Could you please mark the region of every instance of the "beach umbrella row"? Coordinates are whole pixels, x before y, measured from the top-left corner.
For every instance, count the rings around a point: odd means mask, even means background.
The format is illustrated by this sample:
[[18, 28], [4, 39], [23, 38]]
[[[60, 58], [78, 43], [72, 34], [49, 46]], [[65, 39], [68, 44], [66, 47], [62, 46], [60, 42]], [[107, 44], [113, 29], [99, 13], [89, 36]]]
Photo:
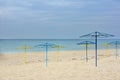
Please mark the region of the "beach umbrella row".
[[[76, 44], [79, 45], [85, 45], [86, 47], [86, 62], [88, 62], [88, 50], [87, 52], [88, 48], [88, 45], [93, 44], [95, 45], [95, 65], [97, 68], [98, 62], [98, 50], [97, 52], [98, 44], [98, 38], [115, 37], [114, 36], [114, 35], [103, 33], [99, 32], [95, 31], [97, 32], [93, 32], [85, 35], [80, 36], [80, 38], [86, 37], [85, 38], [91, 37], [89, 38], [94, 38], [95, 42], [88, 41], [84, 41]], [[57, 56], [57, 61], [61, 60], [60, 59], [60, 53], [59, 52], [61, 48], [66, 48], [63, 46], [50, 43], [43, 43], [45, 44], [41, 44], [34, 46], [34, 47], [43, 48], [47, 49], [46, 50], [46, 67], [48, 67], [48, 48], [57, 48], [58, 51]], [[105, 45], [108, 51], [108, 46], [112, 45], [116, 45], [116, 60], [118, 55], [118, 49], [117, 51], [118, 46], [120, 43], [119, 41], [114, 41], [116, 42], [111, 42]], [[24, 62], [26, 65], [26, 51], [27, 49], [31, 49], [33, 47], [30, 46], [25, 45], [18, 48], [19, 49], [24, 49]], [[106, 51], [107, 53], [109, 52], [107, 51]]]
[[[45, 48], [46, 48], [46, 67], [48, 67], [48, 49], [49, 47], [53, 48], [57, 48], [57, 52], [58, 50], [57, 55], [57, 61], [60, 61], [60, 50], [61, 48], [65, 48], [65, 46], [59, 45], [48, 43], [43, 43], [45, 44], [40, 44], [34, 47]], [[115, 41], [111, 42], [103, 45], [106, 46], [106, 52], [108, 55], [108, 47], [114, 45], [115, 45], [116, 49], [116, 60], [118, 56], [118, 45], [120, 45], [120, 41]], [[92, 45], [96, 43], [89, 41], [84, 41], [76, 44], [79, 45], [84, 45], [86, 49], [86, 62], [88, 62], [88, 45]], [[27, 49], [32, 49], [33, 47], [32, 46], [24, 45], [16, 49], [23, 50], [24, 50], [24, 63], [25, 65], [27, 61], [26, 60], [27, 56], [26, 55]]]
[[[43, 43], [45, 44], [41, 44], [34, 46], [35, 47], [41, 48], [45, 48], [46, 50], [46, 67], [48, 67], [48, 48], [57, 48], [58, 53], [57, 54], [57, 61], [60, 61], [60, 50], [61, 48], [65, 48], [65, 46], [58, 45], [50, 43]], [[24, 55], [23, 53], [24, 57], [24, 64], [26, 64], [27, 60], [26, 62], [27, 58], [27, 54], [26, 56], [27, 49], [32, 49], [33, 47], [29, 46], [27, 45], [23, 45], [25, 46], [21, 46], [16, 49], [20, 50], [24, 50]]]
[[80, 36], [80, 38], [85, 38], [83, 37], [88, 38], [94, 38], [95, 42], [95, 64], [96, 68], [98, 64], [98, 50], [97, 49], [98, 45], [97, 47], [98, 43], [98, 38], [103, 38], [110, 37], [114, 37], [114, 35], [103, 33], [99, 32], [95, 31], [97, 32], [93, 32], [85, 35]]

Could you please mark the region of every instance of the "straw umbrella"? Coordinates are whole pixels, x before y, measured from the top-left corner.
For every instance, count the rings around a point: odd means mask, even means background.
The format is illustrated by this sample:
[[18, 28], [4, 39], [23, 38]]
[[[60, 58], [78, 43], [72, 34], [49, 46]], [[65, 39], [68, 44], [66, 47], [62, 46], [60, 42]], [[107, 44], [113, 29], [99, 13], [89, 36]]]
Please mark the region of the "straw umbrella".
[[114, 41], [107, 44], [114, 45], [115, 45], [116, 49], [116, 60], [118, 57], [118, 45], [120, 45], [120, 41]]
[[57, 48], [57, 52], [58, 50], [57, 55], [57, 61], [60, 61], [60, 50], [61, 48], [65, 48], [65, 46], [57, 45], [56, 45], [51, 48]]
[[46, 67], [48, 67], [48, 48], [54, 46], [56, 44], [47, 43], [43, 43], [45, 44], [40, 44], [34, 47], [37, 47], [44, 48], [45, 46], [46, 50]]
[[97, 44], [98, 45], [97, 41], [98, 43], [98, 38], [104, 38], [109, 37], [113, 37], [114, 35], [103, 33], [99, 32], [95, 31], [97, 32], [93, 32], [85, 35], [80, 36], [80, 38], [85, 37], [90, 37], [95, 39], [95, 65], [97, 68], [98, 63], [97, 61], [98, 59], [97, 46], [98, 48]]
[[22, 46], [16, 49], [23, 49], [24, 51], [24, 55], [23, 53], [24, 57], [24, 64], [28, 63], [27, 62], [27, 49], [32, 49], [32, 47], [30, 46], [25, 45], [23, 46]]
[[94, 42], [88, 41], [84, 41], [76, 44], [79, 45], [85, 45], [86, 47], [86, 62], [88, 62], [88, 45], [93, 44], [94, 44]]

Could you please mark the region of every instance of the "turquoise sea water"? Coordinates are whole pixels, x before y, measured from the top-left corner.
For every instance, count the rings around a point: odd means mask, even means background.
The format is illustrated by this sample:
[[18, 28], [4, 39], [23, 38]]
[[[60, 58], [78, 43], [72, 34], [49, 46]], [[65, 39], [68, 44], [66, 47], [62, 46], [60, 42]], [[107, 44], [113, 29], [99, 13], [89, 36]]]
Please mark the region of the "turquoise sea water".
[[[45, 43], [48, 42], [46, 43], [51, 43], [53, 44], [65, 46], [66, 47], [60, 50], [84, 50], [85, 48], [85, 46], [81, 46], [76, 44], [79, 43], [83, 41], [90, 41], [94, 42], [94, 39], [0, 39], [0, 53], [11, 53], [22, 52], [25, 50], [18, 50], [17, 48], [21, 47], [22, 46], [27, 45], [33, 47], [32, 49], [27, 49], [28, 52], [36, 52], [45, 51], [45, 48], [38, 48], [34, 47], [34, 46]], [[98, 49], [105, 49], [105, 48], [104, 44], [107, 43], [114, 41], [120, 41], [119, 39], [99, 39], [98, 42]], [[49, 51], [55, 51], [58, 49], [53, 48], [49, 48]], [[90, 45], [92, 46], [89, 46], [89, 49], [94, 49], [94, 45]], [[109, 48], [113, 48], [116, 46], [112, 46]]]

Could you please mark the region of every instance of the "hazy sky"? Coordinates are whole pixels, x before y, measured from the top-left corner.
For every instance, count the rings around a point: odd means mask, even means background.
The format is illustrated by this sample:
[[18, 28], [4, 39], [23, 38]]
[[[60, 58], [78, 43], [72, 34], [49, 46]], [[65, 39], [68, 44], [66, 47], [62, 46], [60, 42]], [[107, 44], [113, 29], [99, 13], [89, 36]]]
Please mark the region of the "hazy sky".
[[109, 33], [116, 35], [116, 37], [120, 38], [120, 0], [0, 0], [0, 38], [8, 38], [13, 39], [11, 38], [17, 39], [17, 38], [21, 39], [26, 38], [30, 38], [34, 39], [35, 38], [42, 39], [42, 38], [46, 39], [55, 38], [53, 39], [60, 38], [70, 39], [71, 38], [76, 39], [80, 37], [81, 35], [96, 31], [102, 32]]

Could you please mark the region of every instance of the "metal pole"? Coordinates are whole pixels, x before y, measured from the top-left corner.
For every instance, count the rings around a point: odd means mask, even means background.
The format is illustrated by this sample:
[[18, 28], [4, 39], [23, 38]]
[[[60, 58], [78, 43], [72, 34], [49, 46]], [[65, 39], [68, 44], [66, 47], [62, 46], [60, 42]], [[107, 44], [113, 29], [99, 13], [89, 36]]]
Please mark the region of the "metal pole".
[[57, 58], [58, 63], [60, 60], [60, 47], [56, 48], [58, 49]]
[[118, 50], [117, 47], [118, 49], [117, 41], [116, 42], [116, 60], [118, 56]]
[[48, 67], [48, 44], [46, 42], [46, 67]]
[[24, 64], [26, 64], [26, 47], [23, 49], [25, 50], [24, 55]]
[[106, 53], [108, 57], [108, 46], [110, 45], [106, 45]]
[[95, 32], [95, 62], [96, 68], [98, 63], [97, 60], [98, 55], [97, 52], [97, 32]]
[[88, 55], [87, 51], [88, 47], [87, 48], [88, 44], [86, 42], [86, 62], [88, 62]]

